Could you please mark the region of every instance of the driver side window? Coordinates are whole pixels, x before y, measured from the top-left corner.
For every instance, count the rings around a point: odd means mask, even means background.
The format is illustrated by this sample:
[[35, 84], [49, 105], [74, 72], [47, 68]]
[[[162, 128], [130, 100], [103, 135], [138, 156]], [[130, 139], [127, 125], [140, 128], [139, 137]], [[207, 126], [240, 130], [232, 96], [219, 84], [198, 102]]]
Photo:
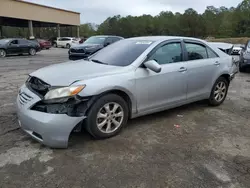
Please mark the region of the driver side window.
[[175, 42], [173, 43], [169, 43], [164, 45], [157, 49], [154, 53], [149, 59], [150, 60], [155, 60], [158, 64], [163, 65], [161, 64], [166, 64], [180, 62], [182, 61], [182, 52], [181, 43], [179, 42]]
[[18, 40], [14, 40], [9, 44], [12, 44], [17, 45], [18, 44]]

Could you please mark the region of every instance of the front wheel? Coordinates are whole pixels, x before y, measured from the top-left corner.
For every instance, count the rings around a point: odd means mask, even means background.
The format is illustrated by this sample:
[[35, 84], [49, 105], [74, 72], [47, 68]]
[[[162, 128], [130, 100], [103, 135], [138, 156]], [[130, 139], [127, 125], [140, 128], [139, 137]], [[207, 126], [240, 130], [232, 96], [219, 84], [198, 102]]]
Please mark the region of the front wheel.
[[30, 48], [29, 53], [31, 56], [37, 55], [36, 54], [36, 50], [34, 48]]
[[2, 58], [6, 57], [6, 51], [4, 49], [0, 49], [0, 58]]
[[212, 89], [209, 100], [209, 104], [213, 106], [218, 106], [223, 103], [227, 95], [227, 93], [229, 85], [228, 81], [223, 77], [221, 77], [217, 79]]
[[121, 97], [117, 95], [113, 94], [109, 94], [99, 98], [93, 105], [89, 111], [87, 117], [88, 115], [86, 122], [86, 128], [89, 133], [97, 139], [103, 139], [111, 137], [117, 135], [120, 131], [124, 125], [126, 125], [128, 118], [128, 106], [124, 99]]

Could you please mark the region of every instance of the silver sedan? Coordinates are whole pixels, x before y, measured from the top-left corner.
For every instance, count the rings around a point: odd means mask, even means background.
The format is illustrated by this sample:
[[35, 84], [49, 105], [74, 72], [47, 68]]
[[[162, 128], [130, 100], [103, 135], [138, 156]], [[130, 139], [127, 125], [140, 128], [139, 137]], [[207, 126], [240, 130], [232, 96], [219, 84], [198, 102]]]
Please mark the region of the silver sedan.
[[210, 105], [216, 106], [222, 104], [226, 97], [230, 82], [234, 76], [235, 64], [231, 57], [215, 47], [202, 40], [193, 38], [161, 36], [157, 37], [140, 37], [121, 40], [99, 51], [87, 59], [59, 64], [46, 67], [31, 73], [27, 81], [20, 89], [17, 99], [17, 109], [20, 127], [28, 134], [41, 143], [54, 148], [67, 148], [69, 136], [74, 129], [84, 127], [94, 138], [101, 139], [111, 137], [119, 133], [129, 119], [179, 106], [196, 101], [207, 99]]

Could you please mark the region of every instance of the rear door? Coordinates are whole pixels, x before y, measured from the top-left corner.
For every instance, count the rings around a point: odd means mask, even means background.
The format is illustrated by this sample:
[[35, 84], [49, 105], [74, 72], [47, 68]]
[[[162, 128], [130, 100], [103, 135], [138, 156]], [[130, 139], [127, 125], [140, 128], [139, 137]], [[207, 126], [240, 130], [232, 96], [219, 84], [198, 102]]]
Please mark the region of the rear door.
[[22, 39], [18, 40], [18, 41], [20, 49], [21, 52], [22, 50], [22, 53], [28, 53], [29, 51], [30, 45], [31, 47], [31, 42], [23, 39]]
[[219, 57], [214, 51], [204, 44], [198, 41], [193, 41], [185, 40], [184, 44], [185, 48], [185, 55], [187, 71], [188, 86], [187, 93], [187, 99], [190, 100], [196, 100], [208, 98], [210, 94], [213, 83], [212, 83], [215, 79], [216, 75], [217, 77], [220, 65], [220, 59]]
[[70, 38], [63, 38], [63, 42], [62, 40], [63, 43], [62, 46], [65, 47], [66, 47], [67, 44], [71, 44], [70, 45], [72, 44], [72, 39]]

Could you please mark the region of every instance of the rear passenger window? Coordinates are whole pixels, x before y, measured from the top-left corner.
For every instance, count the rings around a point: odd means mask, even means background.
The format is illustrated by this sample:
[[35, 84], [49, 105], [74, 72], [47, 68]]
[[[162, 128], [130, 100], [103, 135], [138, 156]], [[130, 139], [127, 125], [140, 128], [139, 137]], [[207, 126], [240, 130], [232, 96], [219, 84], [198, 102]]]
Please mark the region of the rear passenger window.
[[209, 48], [207, 48], [208, 58], [217, 58], [219, 56]]
[[188, 60], [194, 60], [203, 59], [207, 59], [208, 57], [206, 47], [203, 46], [203, 45], [192, 43], [185, 43], [186, 48], [187, 50], [188, 56]]

